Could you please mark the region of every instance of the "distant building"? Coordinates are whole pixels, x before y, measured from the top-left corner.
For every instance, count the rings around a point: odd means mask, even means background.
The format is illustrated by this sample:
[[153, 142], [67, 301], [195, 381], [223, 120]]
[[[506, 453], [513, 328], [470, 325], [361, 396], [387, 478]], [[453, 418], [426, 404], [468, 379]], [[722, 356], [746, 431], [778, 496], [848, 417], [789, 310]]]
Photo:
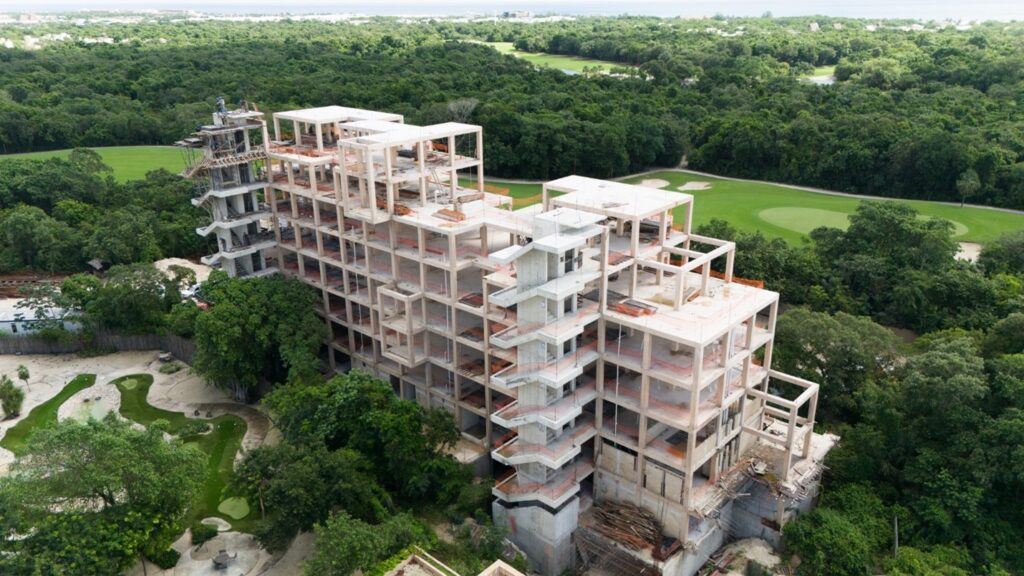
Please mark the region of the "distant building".
[[[32, 310], [25, 308], [19, 308], [17, 304], [24, 300], [17, 298], [5, 298], [0, 300], [0, 334], [11, 335], [29, 335], [38, 330], [45, 321], [38, 319]], [[77, 331], [81, 326], [76, 322], [64, 319], [69, 316], [69, 311], [59, 308], [52, 308], [43, 312], [47, 318], [58, 319], [66, 330]]]
[[818, 32], [820, 29], [820, 25], [816, 22], [811, 22], [808, 27], [811, 32]]

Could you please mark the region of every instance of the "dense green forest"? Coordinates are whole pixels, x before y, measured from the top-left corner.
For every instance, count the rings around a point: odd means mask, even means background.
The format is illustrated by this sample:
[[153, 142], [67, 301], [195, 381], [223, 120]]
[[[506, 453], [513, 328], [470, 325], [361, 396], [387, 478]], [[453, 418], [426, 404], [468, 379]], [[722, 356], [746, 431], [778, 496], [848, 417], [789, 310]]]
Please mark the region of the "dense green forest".
[[[87, 146], [169, 143], [188, 132], [208, 111], [216, 95], [256, 102], [264, 110], [335, 103], [392, 110], [419, 124], [450, 119], [449, 101], [469, 98], [478, 101], [470, 120], [485, 127], [488, 172], [497, 176], [546, 179], [574, 172], [601, 177], [621, 175], [652, 166], [678, 165], [685, 155], [690, 167], [718, 173], [803, 184], [874, 195], [975, 202], [1024, 209], [1024, 135], [1020, 106], [1024, 101], [1022, 24], [987, 23], [966, 31], [930, 25], [927, 31], [900, 30], [893, 22], [868, 32], [863, 21], [816, 18], [820, 29], [812, 32], [808, 18], [765, 18], [689, 20], [645, 18], [583, 18], [579, 20], [532, 24], [374, 19], [362, 25], [305, 22], [253, 23], [159, 23], [81, 27], [75, 35], [108, 34], [117, 44], [52, 43], [38, 52], [0, 48], [0, 147], [7, 152]], [[568, 75], [556, 70], [537, 70], [529, 63], [468, 40], [514, 42], [518, 48], [618, 61], [632, 73], [619, 76]], [[835, 65], [837, 83], [823, 87], [803, 81], [800, 76], [821, 65]], [[64, 30], [56, 23], [0, 31], [14, 38], [29, 30], [40, 35]]]
[[207, 224], [210, 216], [188, 203], [193, 189], [189, 182], [164, 170], [150, 172], [145, 179], [117, 183], [94, 151], [82, 149], [73, 151], [68, 159], [28, 160], [8, 160], [0, 163], [0, 273], [24, 269], [55, 273], [81, 272], [87, 261], [95, 258], [112, 265], [152, 261], [164, 257], [197, 257], [209, 252], [211, 240], [196, 235], [195, 228]]
[[[843, 438], [827, 459], [824, 494], [818, 510], [785, 527], [786, 547], [803, 560], [798, 573], [813, 576], [859, 576], [866, 573], [910, 576], [1024, 573], [1024, 510], [1019, 504], [1024, 488], [1024, 303], [1024, 231], [1007, 235], [986, 247], [977, 265], [956, 260], [947, 222], [922, 219], [911, 209], [890, 203], [864, 203], [846, 231], [819, 227], [805, 246], [795, 247], [757, 233], [738, 233], [720, 220], [699, 228], [701, 233], [737, 241], [736, 274], [765, 279], [768, 288], [780, 290], [784, 304], [798, 305], [779, 317], [773, 367], [820, 383], [819, 423]], [[921, 336], [909, 346], [883, 325], [908, 327]], [[898, 518], [901, 555], [893, 558], [893, 518]]]

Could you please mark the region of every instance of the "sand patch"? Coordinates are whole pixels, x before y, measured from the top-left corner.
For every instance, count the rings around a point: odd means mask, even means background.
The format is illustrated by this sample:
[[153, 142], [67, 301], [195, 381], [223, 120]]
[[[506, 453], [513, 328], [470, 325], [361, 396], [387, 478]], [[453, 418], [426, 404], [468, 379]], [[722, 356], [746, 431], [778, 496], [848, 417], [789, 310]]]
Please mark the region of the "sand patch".
[[781, 559], [766, 541], [755, 538], [750, 538], [737, 541], [720, 550], [721, 558], [733, 554], [735, 559], [728, 564], [725, 576], [744, 576], [747, 572], [748, 563], [754, 562], [765, 568], [771, 569], [776, 567], [781, 563]]
[[711, 183], [707, 182], [694, 181], [692, 182], [688, 182], [677, 188], [682, 191], [703, 190], [707, 190], [712, 188]]
[[640, 186], [659, 189], [667, 186], [671, 183], [669, 181], [662, 179], [645, 179], [640, 182]]
[[191, 269], [196, 274], [196, 283], [202, 283], [207, 279], [212, 269], [208, 266], [179, 258], [166, 258], [155, 262], [153, 266], [162, 271], [167, 272], [170, 266], [175, 265], [185, 267]]
[[959, 249], [956, 255], [957, 259], [973, 262], [977, 261], [982, 249], [982, 245], [974, 242], [959, 242]]
[[217, 517], [209, 517], [201, 520], [201, 524], [212, 526], [217, 528], [218, 532], [225, 532], [231, 530], [231, 525], [226, 521], [221, 518]]
[[83, 422], [89, 419], [101, 420], [110, 412], [119, 412], [121, 396], [117, 386], [107, 382], [102, 384], [98, 383], [75, 394], [66, 400], [58, 409], [58, 421], [72, 418]]

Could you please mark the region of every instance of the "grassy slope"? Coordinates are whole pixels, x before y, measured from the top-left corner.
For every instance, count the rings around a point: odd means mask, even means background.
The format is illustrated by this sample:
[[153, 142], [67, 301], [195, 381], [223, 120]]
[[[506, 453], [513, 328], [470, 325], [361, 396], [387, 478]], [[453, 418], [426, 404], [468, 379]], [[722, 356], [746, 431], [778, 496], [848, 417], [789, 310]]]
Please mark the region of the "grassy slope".
[[[693, 181], [712, 183], [712, 189], [686, 191], [695, 197], [694, 225], [698, 226], [714, 218], [724, 219], [742, 231], [760, 231], [770, 236], [778, 236], [794, 243], [800, 242], [808, 231], [821, 226], [845, 227], [848, 223], [847, 216], [855, 211], [860, 199], [796, 190], [772, 184], [739, 182], [672, 171], [663, 171], [625, 179], [631, 183], [638, 183], [646, 179], [662, 179], [670, 183], [666, 189], [675, 190], [684, 183]], [[954, 223], [954, 237], [959, 241], [989, 242], [1003, 233], [1024, 228], [1024, 215], [970, 207], [963, 208], [925, 201], [902, 201], [912, 206], [924, 215], [941, 217]], [[487, 179], [488, 185], [510, 189], [510, 195], [516, 198], [526, 198], [541, 193], [541, 184], [523, 183], [510, 183], [495, 179]], [[463, 185], [470, 185], [470, 181], [464, 181]]]
[[96, 379], [95, 375], [83, 374], [74, 378], [56, 395], [45, 402], [37, 406], [23, 419], [14, 426], [8, 430], [0, 442], [0, 446], [17, 454], [21, 453], [25, 446], [29, 435], [37, 429], [55, 425], [57, 421], [58, 409], [65, 401], [76, 393], [93, 385]]
[[[853, 213], [861, 199], [829, 195], [792, 189], [770, 184], [731, 181], [677, 172], [659, 172], [626, 180], [637, 183], [645, 179], [662, 179], [671, 182], [667, 189], [673, 190], [687, 181], [710, 182], [713, 188], [707, 190], [687, 191], [695, 196], [694, 222], [695, 226], [715, 218], [725, 219], [741, 230], [760, 230], [769, 235], [780, 236], [792, 242], [799, 242], [805, 233], [820, 225], [845, 225], [842, 215]], [[912, 206], [924, 215], [942, 217], [954, 223], [956, 240], [987, 242], [1006, 232], [1024, 228], [1024, 215], [970, 207], [963, 208], [924, 201], [901, 201]]]
[[584, 67], [599, 67], [603, 71], [607, 71], [618, 63], [568, 56], [516, 51], [512, 42], [490, 42], [486, 44], [504, 54], [510, 54], [528, 61], [539, 66], [545, 66], [557, 69], [570, 70], [577, 72], [582, 72]]
[[[214, 426], [213, 432], [187, 440], [208, 454], [207, 473], [199, 503], [192, 513], [195, 520], [212, 516], [220, 517], [231, 523], [234, 529], [246, 531], [254, 516], [238, 521], [218, 512], [218, 506], [225, 495], [225, 488], [232, 472], [235, 455], [240, 448], [242, 439], [246, 431], [246, 424], [241, 418], [231, 415], [225, 415], [209, 420], [198, 420], [190, 418], [179, 412], [172, 412], [153, 407], [145, 400], [153, 380], [152, 375], [138, 374], [123, 377], [114, 381], [122, 395], [120, 414], [126, 418], [147, 426], [157, 419], [167, 420], [170, 424], [169, 432], [173, 434], [187, 424], [196, 421], [209, 423]], [[124, 387], [124, 381], [134, 379], [137, 385], [132, 388]]]
[[835, 76], [835, 65], [831, 65], [827, 66], [823, 66], [815, 67], [814, 72], [802, 75], [804, 77], [831, 76]]
[[[148, 171], [164, 168], [174, 173], [179, 172], [184, 168], [184, 160], [181, 149], [171, 146], [123, 146], [94, 148], [100, 155], [105, 163], [112, 168], [114, 177], [119, 181], [124, 181], [143, 178]], [[0, 161], [6, 158], [25, 159], [45, 159], [53, 157], [66, 157], [71, 150], [58, 150], [56, 151], [35, 152], [19, 154], [0, 155]]]

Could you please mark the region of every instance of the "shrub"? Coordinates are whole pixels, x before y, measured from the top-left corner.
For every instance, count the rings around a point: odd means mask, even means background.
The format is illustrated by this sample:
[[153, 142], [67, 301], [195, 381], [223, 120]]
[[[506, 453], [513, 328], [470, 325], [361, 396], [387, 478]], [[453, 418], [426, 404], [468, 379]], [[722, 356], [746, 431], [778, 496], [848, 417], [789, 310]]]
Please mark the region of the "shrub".
[[211, 525], [200, 522], [195, 522], [191, 527], [191, 543], [196, 546], [200, 545], [212, 539], [218, 534], [218, 530], [216, 526]]
[[1, 406], [6, 418], [11, 418], [19, 416], [25, 396], [24, 391], [14, 385], [13, 381], [8, 376], [4, 375], [0, 379], [0, 405]]
[[175, 567], [180, 557], [180, 553], [172, 548], [169, 548], [161, 552], [150, 556], [147, 558], [163, 570], [168, 570]]
[[201, 435], [210, 431], [211, 427], [210, 423], [195, 421], [191, 421], [183, 425], [179, 429], [177, 434], [179, 438], [184, 438]]
[[160, 367], [158, 371], [162, 374], [173, 374], [180, 371], [182, 369], [182, 365], [177, 362], [169, 362], [164, 364]]

